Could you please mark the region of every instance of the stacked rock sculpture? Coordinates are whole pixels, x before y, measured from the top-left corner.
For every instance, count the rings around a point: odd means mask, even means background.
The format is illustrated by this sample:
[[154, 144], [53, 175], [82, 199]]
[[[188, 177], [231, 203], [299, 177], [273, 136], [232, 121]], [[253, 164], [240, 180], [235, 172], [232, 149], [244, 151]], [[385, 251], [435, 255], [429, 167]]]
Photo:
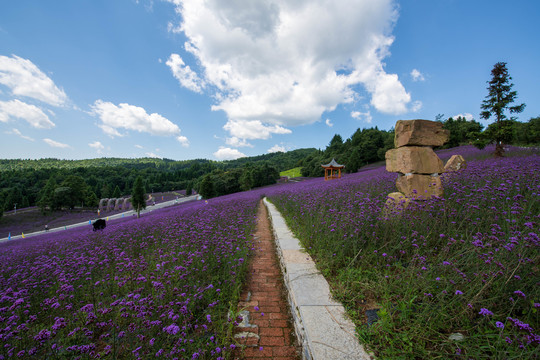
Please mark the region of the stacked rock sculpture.
[[433, 146], [441, 146], [449, 140], [449, 131], [442, 128], [442, 123], [426, 120], [398, 120], [395, 127], [395, 149], [388, 150], [385, 154], [387, 171], [399, 173], [396, 185], [399, 192], [388, 194], [389, 202], [406, 206], [411, 199], [418, 200], [426, 200], [434, 196], [443, 196], [443, 187], [439, 176], [444, 170], [444, 163], [433, 151]]

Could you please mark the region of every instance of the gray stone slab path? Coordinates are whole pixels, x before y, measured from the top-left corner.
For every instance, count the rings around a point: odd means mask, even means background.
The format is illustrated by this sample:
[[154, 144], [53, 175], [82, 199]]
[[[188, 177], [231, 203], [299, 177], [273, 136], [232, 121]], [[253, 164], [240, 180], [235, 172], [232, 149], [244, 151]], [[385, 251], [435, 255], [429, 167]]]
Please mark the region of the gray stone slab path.
[[276, 246], [288, 295], [289, 304], [293, 315], [296, 334], [303, 349], [303, 359], [314, 360], [343, 360], [374, 359], [365, 350], [355, 335], [355, 327], [351, 320], [346, 317], [343, 305], [332, 298], [328, 283], [317, 269], [312, 259], [302, 247], [298, 239], [296, 239], [275, 207], [265, 197], [264, 202], [268, 210], [273, 229], [276, 242]]

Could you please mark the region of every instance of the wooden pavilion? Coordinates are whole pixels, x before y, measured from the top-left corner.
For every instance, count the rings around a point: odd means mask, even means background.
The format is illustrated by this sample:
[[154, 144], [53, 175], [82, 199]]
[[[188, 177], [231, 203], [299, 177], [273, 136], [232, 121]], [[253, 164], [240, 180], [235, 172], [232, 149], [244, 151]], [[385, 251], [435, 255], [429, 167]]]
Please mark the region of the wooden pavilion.
[[335, 159], [331, 159], [333, 160], [329, 163], [325, 165], [321, 165], [325, 170], [325, 180], [337, 179], [341, 178], [341, 171], [345, 166], [346, 165], [341, 165], [336, 162]]

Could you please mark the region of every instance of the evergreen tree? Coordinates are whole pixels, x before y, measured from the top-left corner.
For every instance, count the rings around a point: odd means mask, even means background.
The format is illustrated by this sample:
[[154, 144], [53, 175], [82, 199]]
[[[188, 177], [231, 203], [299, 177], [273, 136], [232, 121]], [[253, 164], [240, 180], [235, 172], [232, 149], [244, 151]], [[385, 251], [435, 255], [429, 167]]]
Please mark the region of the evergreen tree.
[[[510, 106], [517, 97], [517, 92], [511, 90], [514, 84], [510, 82], [511, 79], [505, 62], [497, 62], [491, 72], [492, 78], [487, 88], [489, 92], [481, 106], [482, 111], [480, 117], [487, 120], [494, 115], [496, 121], [495, 126], [492, 131], [485, 133], [487, 139], [496, 142], [495, 157], [503, 156], [504, 150], [503, 146], [504, 140], [508, 138], [508, 125], [502, 123], [508, 119], [504, 112], [508, 109], [509, 113], [520, 113], [525, 109], [525, 104]], [[511, 121], [515, 120], [515, 117], [510, 117]]]
[[243, 171], [239, 179], [239, 183], [242, 190], [246, 191], [251, 189], [253, 186], [254, 182], [253, 175], [252, 171], [250, 167], [244, 167]]
[[45, 186], [41, 191], [39, 195], [38, 205], [43, 214], [46, 212], [48, 207], [51, 211], [53, 208], [53, 201], [54, 191], [57, 186], [56, 178], [53, 173], [48, 180]]
[[134, 184], [132, 193], [131, 202], [133, 206], [133, 207], [137, 212], [137, 216], [139, 219], [140, 215], [141, 210], [146, 208], [145, 194], [145, 190], [143, 185], [143, 181], [141, 176], [138, 176]]
[[188, 196], [192, 195], [193, 191], [193, 181], [192, 180], [188, 181], [188, 182], [186, 186], [186, 196]]
[[206, 174], [203, 178], [200, 184], [199, 189], [199, 193], [202, 197], [206, 199], [210, 198], [214, 196], [214, 185], [213, 183], [211, 174]]
[[120, 189], [118, 185], [116, 185], [114, 189], [112, 197], [115, 198], [120, 198], [122, 196], [121, 193]]
[[84, 203], [86, 207], [90, 207], [93, 208], [98, 206], [99, 204], [99, 200], [95, 193], [94, 193], [90, 187], [88, 187], [86, 194], [86, 198]]
[[71, 209], [78, 205], [82, 205], [86, 197], [86, 191], [88, 186], [85, 181], [81, 176], [77, 175], [70, 175], [62, 182], [61, 187], [66, 189], [62, 194], [62, 200], [61, 205], [65, 205]]

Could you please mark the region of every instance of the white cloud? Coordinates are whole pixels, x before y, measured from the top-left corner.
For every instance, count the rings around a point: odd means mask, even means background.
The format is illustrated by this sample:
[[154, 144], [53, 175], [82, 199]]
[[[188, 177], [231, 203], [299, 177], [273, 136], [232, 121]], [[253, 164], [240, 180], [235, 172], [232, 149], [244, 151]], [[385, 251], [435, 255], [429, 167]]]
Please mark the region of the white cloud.
[[286, 152], [286, 151], [285, 147], [277, 144], [266, 151], [269, 153], [282, 152]]
[[59, 148], [70, 148], [70, 146], [66, 144], [55, 141], [48, 138], [44, 138], [43, 141], [49, 145], [49, 146]]
[[96, 142], [90, 143], [88, 145], [96, 150], [98, 154], [102, 152], [103, 151], [105, 147], [98, 141], [94, 141]]
[[139, 149], [143, 149], [143, 146], [137, 144], [133, 146], [135, 146], [135, 147]]
[[333, 127], [334, 124], [330, 122], [332, 121], [328, 118], [327, 118], [325, 122], [327, 126], [332, 127]]
[[224, 126], [223, 128], [231, 133], [235, 137], [242, 139], [266, 139], [270, 138], [272, 133], [279, 134], [288, 134], [292, 131], [277, 125], [272, 125], [268, 126], [263, 124], [261, 121], [257, 120], [229, 120]]
[[187, 137], [181, 135], [176, 137], [177, 141], [179, 141], [183, 147], [189, 147], [189, 141]]
[[458, 117], [462, 117], [466, 119], [468, 121], [474, 120], [474, 116], [472, 114], [468, 113], [462, 114], [461, 113], [453, 116], [452, 117], [453, 119], [457, 119]]
[[411, 111], [414, 112], [418, 112], [423, 107], [423, 103], [420, 101], [414, 101], [411, 107]]
[[351, 113], [351, 117], [352, 117], [359, 120], [363, 120], [368, 123], [371, 123], [372, 121], [372, 117], [370, 113], [370, 111], [364, 112], [354, 111], [352, 112]]
[[18, 129], [14, 128], [13, 128], [11, 132], [5, 132], [8, 134], [14, 134], [26, 140], [33, 141], [34, 141], [34, 139], [28, 136], [23, 135]]
[[242, 139], [232, 136], [234, 137], [227, 138], [226, 140], [226, 144], [235, 147], [253, 147], [253, 145], [249, 143], [244, 139]]
[[413, 69], [410, 74], [414, 82], [415, 81], [425, 81], [425, 77], [424, 76], [419, 70], [415, 69]]
[[162, 159], [160, 158], [163, 158], [158, 155], [152, 152], [149, 152], [145, 153], [146, 156], [152, 158], [158, 158]]
[[219, 160], [234, 160], [239, 158], [246, 157], [247, 156], [236, 149], [235, 149], [224, 147], [220, 147], [219, 150], [212, 154]]
[[159, 136], [174, 136], [186, 147], [188, 143], [188, 139], [184, 136], [179, 135], [181, 131], [178, 126], [159, 114], [156, 113], [148, 114], [144, 108], [124, 103], [118, 105], [98, 100], [91, 106], [93, 115], [97, 115], [102, 123], [98, 125], [104, 132], [110, 136], [122, 136], [118, 129], [132, 130], [140, 132], [144, 132]]
[[9, 101], [0, 101], [0, 122], [7, 122], [11, 119], [16, 118], [23, 119], [29, 123], [32, 126], [36, 128], [47, 129], [54, 127], [55, 125], [43, 111], [39, 107], [25, 103], [16, 99]]
[[180, 83], [184, 87], [190, 90], [201, 94], [204, 87], [204, 83], [199, 77], [189, 66], [185, 64], [182, 58], [177, 54], [171, 54], [169, 58], [166, 63], [172, 71], [173, 75]]
[[56, 86], [52, 80], [46, 75], [34, 64], [30, 60], [24, 59], [13, 54], [12, 57], [0, 56], [0, 83], [8, 87], [11, 91], [13, 95], [32, 98], [54, 106], [62, 106], [67, 102], [68, 98], [64, 91]]
[[[229, 119], [225, 128], [235, 137], [242, 139], [267, 139], [273, 130], [282, 131], [288, 127], [315, 123], [325, 111], [332, 111], [340, 104], [353, 102], [359, 97], [355, 90], [361, 84], [371, 95], [370, 103], [379, 113], [400, 114], [407, 112], [407, 105], [411, 99], [396, 75], [386, 73], [383, 62], [393, 41], [391, 32], [398, 15], [394, 0], [343, 0], [336, 2], [321, 0], [302, 0], [293, 2], [285, 0], [231, 1], [170, 0], [183, 20], [179, 26], [168, 25], [171, 32], [184, 32], [188, 40], [184, 47], [197, 61], [202, 71], [197, 75], [173, 54], [168, 61], [176, 60], [179, 76], [173, 71], [183, 86], [197, 90], [204, 88], [215, 91], [216, 104], [211, 109], [224, 111]], [[252, 124], [268, 129], [262, 132], [244, 131], [238, 128], [237, 124]]]

